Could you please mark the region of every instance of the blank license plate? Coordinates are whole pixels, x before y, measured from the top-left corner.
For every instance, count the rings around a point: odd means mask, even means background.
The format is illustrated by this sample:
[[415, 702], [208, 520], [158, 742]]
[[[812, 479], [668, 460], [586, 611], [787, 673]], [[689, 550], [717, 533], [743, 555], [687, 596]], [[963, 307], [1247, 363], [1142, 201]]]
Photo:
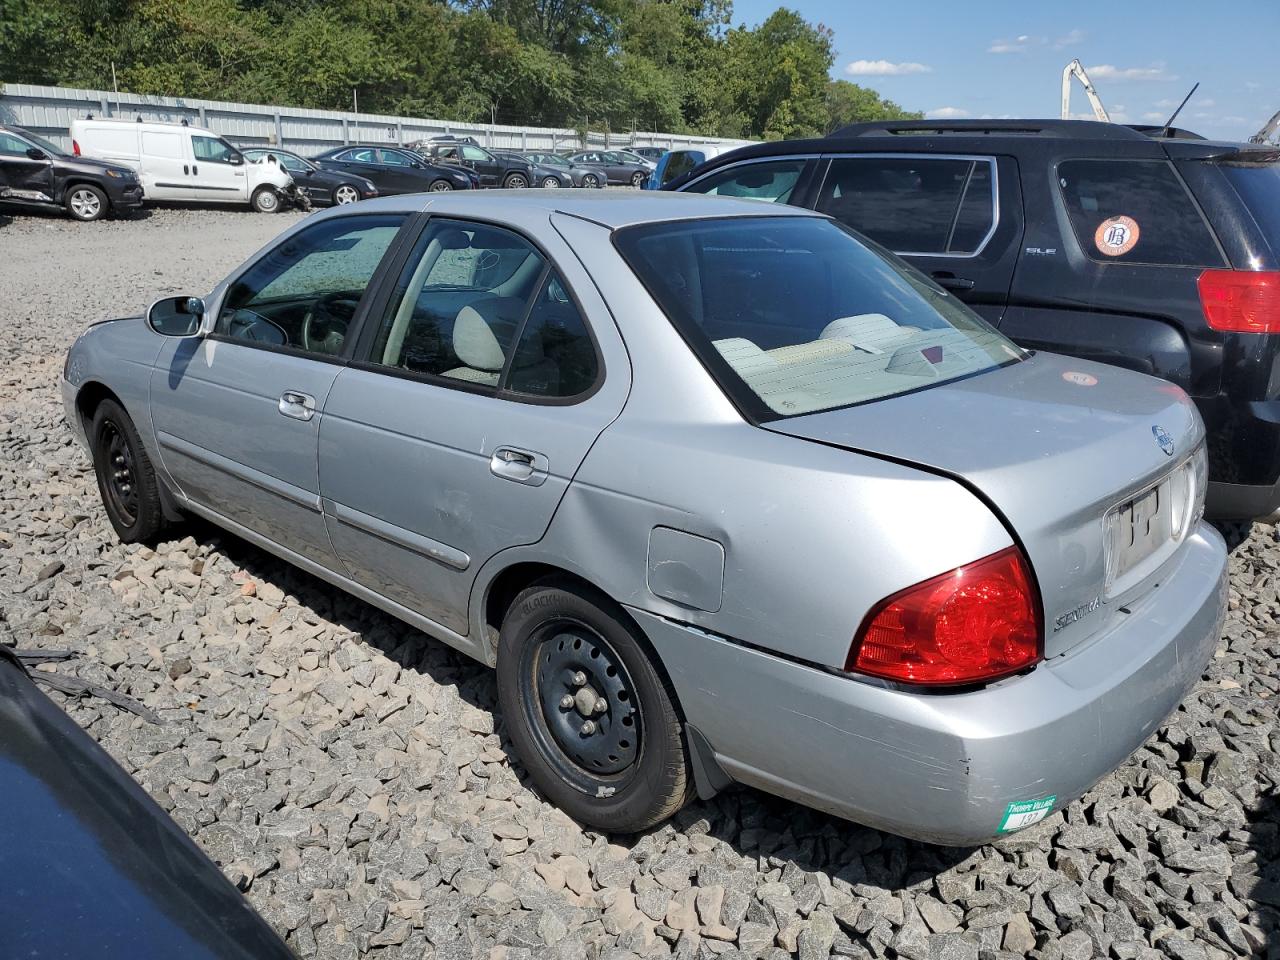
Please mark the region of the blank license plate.
[[1154, 487], [1116, 508], [1108, 523], [1108, 587], [1124, 579], [1125, 575], [1143, 563], [1169, 541], [1172, 535], [1171, 483], [1168, 477]]

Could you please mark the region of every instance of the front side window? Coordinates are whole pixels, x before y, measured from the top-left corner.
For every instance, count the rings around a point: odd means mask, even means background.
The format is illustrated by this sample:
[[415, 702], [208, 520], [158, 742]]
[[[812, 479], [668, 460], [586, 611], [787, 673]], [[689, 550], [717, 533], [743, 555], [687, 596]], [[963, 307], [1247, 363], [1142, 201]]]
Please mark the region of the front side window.
[[16, 155], [25, 155], [26, 152], [30, 145], [17, 137], [7, 133], [0, 132], [0, 153]]
[[959, 302], [881, 250], [866, 245], [841, 226], [819, 217], [782, 216], [666, 222], [625, 228], [614, 233], [616, 247], [660, 307], [729, 396], [751, 416], [762, 419], [793, 416], [887, 398], [980, 373], [1021, 359], [1024, 353]]
[[1082, 160], [1065, 160], [1058, 165], [1058, 182], [1077, 241], [1090, 258], [1103, 262], [1211, 267], [1225, 264], [1207, 224], [1169, 163], [1162, 161]]
[[[757, 199], [788, 204], [805, 164], [805, 160], [786, 160], [782, 161], [741, 164], [701, 179], [687, 187], [687, 191], [722, 196]], [[690, 163], [685, 169], [692, 169]]]
[[526, 239], [498, 227], [460, 221], [432, 220], [418, 240], [391, 298], [369, 355], [371, 363], [482, 390], [503, 390], [533, 397], [560, 398], [586, 392], [596, 379], [596, 354], [585, 323], [557, 273]]
[[993, 162], [988, 159], [862, 156], [833, 159], [815, 207], [899, 254], [921, 254], [975, 255], [995, 224]]
[[443, 159], [457, 160], [459, 156], [457, 147], [445, 147], [439, 149], [437, 152], [437, 156]]
[[215, 332], [230, 339], [327, 355], [339, 355], [357, 307], [378, 266], [405, 219], [403, 214], [344, 216], [319, 223], [291, 236], [263, 257], [232, 283], [222, 304]]
[[199, 161], [217, 163], [230, 164], [241, 157], [240, 153], [229, 144], [220, 138], [192, 135], [192, 145], [195, 158]]

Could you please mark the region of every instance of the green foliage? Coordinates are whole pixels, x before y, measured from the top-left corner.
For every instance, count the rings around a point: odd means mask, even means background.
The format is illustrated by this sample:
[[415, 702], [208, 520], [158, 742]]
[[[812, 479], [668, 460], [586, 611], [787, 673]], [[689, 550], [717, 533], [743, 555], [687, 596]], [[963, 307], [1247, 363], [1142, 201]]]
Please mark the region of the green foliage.
[[810, 137], [859, 120], [918, 116], [858, 85], [829, 79], [833, 58], [831, 32], [782, 7], [756, 28], [732, 25], [732, 0], [0, 0], [0, 80], [111, 89], [113, 67], [121, 91], [349, 110], [355, 90], [361, 111], [455, 119], [620, 130], [642, 129], [754, 138]]

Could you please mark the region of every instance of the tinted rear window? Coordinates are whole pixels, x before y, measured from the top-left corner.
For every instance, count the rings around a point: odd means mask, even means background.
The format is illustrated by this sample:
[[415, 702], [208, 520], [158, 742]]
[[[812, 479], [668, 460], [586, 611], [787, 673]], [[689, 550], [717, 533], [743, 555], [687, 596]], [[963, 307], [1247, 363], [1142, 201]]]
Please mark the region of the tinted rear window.
[[1172, 166], [1167, 161], [1071, 160], [1058, 164], [1059, 186], [1079, 245], [1094, 261], [1208, 267], [1225, 265], [1223, 258], [1206, 223]]
[[770, 217], [679, 221], [626, 228], [614, 234], [617, 248], [694, 352], [738, 406], [756, 419], [775, 419], [881, 399], [973, 375], [1020, 359], [1021, 351], [956, 300], [885, 251], [868, 245], [829, 219], [809, 217]]
[[1240, 165], [1224, 164], [1221, 168], [1224, 174], [1245, 203], [1271, 245], [1273, 254], [1280, 257], [1280, 163], [1272, 163], [1265, 165]]

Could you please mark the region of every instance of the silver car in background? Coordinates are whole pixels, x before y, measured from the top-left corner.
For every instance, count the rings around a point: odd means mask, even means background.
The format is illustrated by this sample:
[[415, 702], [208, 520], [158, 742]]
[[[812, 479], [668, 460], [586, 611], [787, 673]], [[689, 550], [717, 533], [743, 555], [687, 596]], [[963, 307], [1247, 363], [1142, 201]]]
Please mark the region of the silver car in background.
[[538, 789], [578, 820], [609, 831], [638, 831], [736, 781], [899, 834], [950, 844], [977, 843], [1035, 823], [1079, 796], [1147, 739], [1199, 677], [1217, 642], [1225, 608], [1225, 544], [1200, 518], [1205, 488], [1203, 424], [1178, 387], [1113, 367], [1022, 351], [927, 279], [826, 217], [754, 202], [677, 194], [548, 191], [383, 198], [305, 218], [204, 297], [160, 300], [142, 317], [95, 324], [70, 349], [62, 386], [69, 422], [92, 455], [108, 516], [122, 540], [148, 539], [186, 512], [201, 515], [495, 668], [507, 734]]

